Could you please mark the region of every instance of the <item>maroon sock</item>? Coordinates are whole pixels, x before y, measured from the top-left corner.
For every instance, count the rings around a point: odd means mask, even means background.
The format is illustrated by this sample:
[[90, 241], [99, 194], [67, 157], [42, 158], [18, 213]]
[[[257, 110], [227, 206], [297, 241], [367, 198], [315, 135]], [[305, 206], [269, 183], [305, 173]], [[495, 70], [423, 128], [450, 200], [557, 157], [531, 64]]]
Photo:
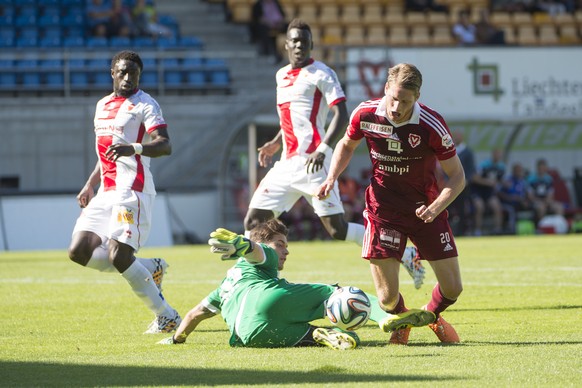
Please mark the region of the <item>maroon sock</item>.
[[405, 306], [405, 304], [403, 296], [399, 293], [399, 300], [396, 306], [392, 311], [388, 311], [388, 313], [393, 314], [397, 314], [408, 311], [408, 310]]
[[431, 300], [426, 307], [427, 310], [434, 312], [437, 317], [438, 317], [440, 313], [457, 301], [455, 300], [448, 299], [442, 295], [438, 282], [433, 289], [432, 296]]

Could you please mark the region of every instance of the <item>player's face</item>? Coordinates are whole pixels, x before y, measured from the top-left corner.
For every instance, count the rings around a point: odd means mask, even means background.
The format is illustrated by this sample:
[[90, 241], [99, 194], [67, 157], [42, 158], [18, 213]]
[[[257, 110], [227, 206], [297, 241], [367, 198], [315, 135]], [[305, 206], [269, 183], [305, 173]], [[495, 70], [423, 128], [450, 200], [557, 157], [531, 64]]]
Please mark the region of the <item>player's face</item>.
[[288, 55], [289, 61], [293, 69], [294, 68], [299, 68], [305, 66], [308, 62], [311, 56], [311, 52], [313, 45], [311, 35], [307, 30], [293, 28], [288, 31], [285, 45]]
[[139, 86], [139, 81], [141, 72], [137, 63], [127, 60], [118, 60], [111, 71], [111, 73], [113, 80], [113, 88], [115, 96], [130, 97]]
[[287, 248], [288, 246], [287, 239], [285, 235], [281, 234], [277, 234], [267, 245], [274, 249], [277, 253], [279, 257], [278, 268], [279, 270], [283, 270], [286, 259], [289, 252]]
[[414, 105], [418, 99], [419, 94], [412, 90], [403, 88], [400, 86], [387, 83], [385, 88], [387, 116], [395, 123], [401, 123], [409, 120], [413, 111]]

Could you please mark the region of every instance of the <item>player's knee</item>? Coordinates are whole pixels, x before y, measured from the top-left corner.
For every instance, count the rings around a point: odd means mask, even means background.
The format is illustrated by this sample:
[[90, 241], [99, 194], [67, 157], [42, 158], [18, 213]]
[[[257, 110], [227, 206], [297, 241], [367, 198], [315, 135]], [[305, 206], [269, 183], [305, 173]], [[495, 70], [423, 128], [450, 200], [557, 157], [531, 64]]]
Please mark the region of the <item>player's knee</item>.
[[79, 245], [71, 245], [68, 249], [68, 255], [70, 260], [74, 262], [84, 266], [87, 264], [91, 257], [92, 252], [88, 252], [88, 250], [83, 247]]

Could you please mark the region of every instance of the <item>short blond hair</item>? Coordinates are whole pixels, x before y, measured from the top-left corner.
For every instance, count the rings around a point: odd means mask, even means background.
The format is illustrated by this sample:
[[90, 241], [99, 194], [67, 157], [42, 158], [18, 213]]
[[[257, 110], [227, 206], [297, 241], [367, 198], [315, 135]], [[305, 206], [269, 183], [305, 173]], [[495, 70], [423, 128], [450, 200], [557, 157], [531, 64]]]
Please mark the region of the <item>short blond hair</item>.
[[416, 66], [406, 63], [400, 63], [388, 69], [387, 85], [398, 85], [403, 88], [408, 89], [413, 91], [418, 95], [422, 86], [422, 75]]

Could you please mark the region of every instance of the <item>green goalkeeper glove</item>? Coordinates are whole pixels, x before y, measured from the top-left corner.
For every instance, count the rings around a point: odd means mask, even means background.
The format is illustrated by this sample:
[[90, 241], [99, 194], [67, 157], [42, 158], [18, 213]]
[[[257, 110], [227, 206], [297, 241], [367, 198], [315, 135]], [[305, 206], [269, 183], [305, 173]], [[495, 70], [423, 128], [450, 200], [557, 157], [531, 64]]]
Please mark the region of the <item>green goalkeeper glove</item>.
[[221, 259], [224, 260], [233, 260], [252, 252], [253, 250], [252, 242], [250, 240], [243, 236], [222, 228], [219, 228], [210, 234], [211, 239], [207, 242], [211, 247], [211, 252], [214, 253], [222, 254]]

